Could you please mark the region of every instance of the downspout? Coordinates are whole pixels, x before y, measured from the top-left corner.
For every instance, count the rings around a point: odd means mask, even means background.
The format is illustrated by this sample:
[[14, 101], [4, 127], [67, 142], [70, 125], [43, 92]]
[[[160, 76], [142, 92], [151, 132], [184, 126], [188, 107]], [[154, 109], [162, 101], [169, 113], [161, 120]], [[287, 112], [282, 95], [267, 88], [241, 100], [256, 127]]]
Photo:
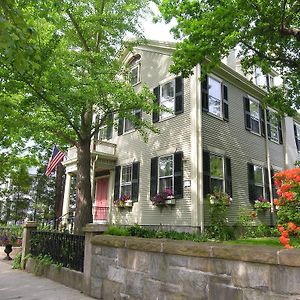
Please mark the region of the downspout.
[[196, 131], [197, 151], [197, 187], [198, 193], [197, 193], [199, 200], [199, 204], [198, 221], [201, 229], [201, 233], [204, 233], [204, 208], [203, 185], [203, 157], [202, 153], [203, 153], [202, 130], [202, 110], [201, 87], [201, 80], [200, 82], [201, 74], [201, 68], [199, 64], [196, 67], [196, 99], [197, 99], [196, 103], [197, 107], [196, 111], [197, 115], [196, 122], [196, 127], [197, 133]]
[[[274, 226], [274, 203], [272, 187], [271, 165], [270, 158], [269, 140], [268, 135], [268, 124], [266, 108], [264, 108], [265, 129], [265, 143], [266, 153], [267, 167], [268, 177], [269, 189], [271, 208], [271, 226]], [[270, 88], [269, 87], [269, 79], [267, 75], [267, 88], [269, 93]]]

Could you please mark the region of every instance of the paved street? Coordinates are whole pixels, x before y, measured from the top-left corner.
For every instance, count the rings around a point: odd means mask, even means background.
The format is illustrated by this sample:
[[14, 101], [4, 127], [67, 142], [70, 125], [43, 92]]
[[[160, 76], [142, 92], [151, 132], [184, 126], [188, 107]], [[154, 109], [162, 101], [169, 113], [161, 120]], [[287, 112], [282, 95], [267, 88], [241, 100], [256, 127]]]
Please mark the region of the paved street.
[[1, 252], [0, 257], [0, 300], [13, 300], [17, 299], [28, 300], [86, 300], [94, 298], [87, 297], [78, 291], [67, 287], [63, 285], [42, 277], [39, 277], [21, 270], [12, 270], [11, 262], [3, 261], [3, 256]]

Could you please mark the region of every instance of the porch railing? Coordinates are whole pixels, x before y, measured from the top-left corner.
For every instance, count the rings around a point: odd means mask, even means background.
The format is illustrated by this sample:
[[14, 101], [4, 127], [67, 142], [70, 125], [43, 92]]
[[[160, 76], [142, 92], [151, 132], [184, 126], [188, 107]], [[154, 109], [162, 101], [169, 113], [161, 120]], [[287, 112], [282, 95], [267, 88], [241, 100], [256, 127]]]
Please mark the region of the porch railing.
[[47, 255], [51, 257], [54, 262], [61, 263], [65, 267], [79, 271], [83, 273], [84, 259], [84, 246], [85, 238], [84, 236], [76, 235], [65, 233], [49, 232], [41, 231], [32, 231], [31, 240], [31, 244], [30, 253], [36, 257], [40, 255]]
[[95, 206], [94, 205], [93, 210], [94, 221], [108, 221], [108, 215], [109, 207], [103, 207]]

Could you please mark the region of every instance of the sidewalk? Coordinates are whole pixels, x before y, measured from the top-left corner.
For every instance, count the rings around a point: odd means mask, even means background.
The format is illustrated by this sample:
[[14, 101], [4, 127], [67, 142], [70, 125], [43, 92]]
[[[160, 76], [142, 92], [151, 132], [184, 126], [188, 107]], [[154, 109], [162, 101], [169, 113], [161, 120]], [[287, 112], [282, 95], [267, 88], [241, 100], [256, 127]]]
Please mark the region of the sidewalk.
[[16, 270], [12, 269], [12, 261], [4, 261], [2, 253], [0, 255], [0, 300], [13, 300], [17, 299], [26, 300], [81, 300], [95, 299], [83, 295], [83, 294], [76, 290], [70, 288], [63, 285], [42, 277], [39, 277], [21, 270]]

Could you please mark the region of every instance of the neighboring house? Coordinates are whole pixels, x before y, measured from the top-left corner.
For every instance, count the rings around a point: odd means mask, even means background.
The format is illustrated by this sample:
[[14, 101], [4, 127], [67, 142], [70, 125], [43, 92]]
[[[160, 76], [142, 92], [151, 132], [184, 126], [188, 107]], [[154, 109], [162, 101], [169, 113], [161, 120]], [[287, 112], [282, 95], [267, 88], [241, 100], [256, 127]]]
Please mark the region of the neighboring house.
[[[249, 80], [231, 66], [223, 64], [212, 72], [201, 82], [201, 66], [196, 66], [193, 75], [186, 79], [169, 73], [172, 52], [176, 44], [151, 41], [146, 45], [135, 47], [133, 52], [127, 51], [124, 55], [124, 64], [128, 65], [132, 73], [132, 83], [138, 91], [144, 83], [153, 89], [157, 102], [170, 110], [148, 116], [140, 111], [133, 111], [138, 117], [151, 119], [161, 133], [150, 133], [147, 144], [143, 141], [129, 120], [120, 119], [118, 131], [105, 127], [99, 131], [98, 139], [91, 144], [92, 163], [94, 206], [94, 222], [111, 222], [125, 225], [137, 223], [143, 225], [160, 225], [187, 231], [202, 228], [209, 223], [206, 195], [218, 188], [231, 195], [233, 199], [229, 214], [229, 223], [234, 224], [242, 208], [250, 208], [257, 197], [262, 196], [272, 201], [273, 191], [271, 177], [275, 171], [293, 166], [294, 161], [299, 159], [300, 141], [300, 122], [291, 118], [279, 119], [272, 108], [263, 109], [260, 100], [266, 91]], [[76, 174], [76, 148], [71, 148], [64, 163], [67, 173], [63, 215], [68, 211], [71, 176]], [[176, 202], [174, 206], [170, 206], [162, 209], [152, 205], [151, 197], [166, 189], [171, 190]], [[114, 206], [113, 201], [124, 194], [129, 195], [133, 202], [133, 207], [121, 209]], [[266, 214], [263, 221], [271, 224], [270, 214]]]

